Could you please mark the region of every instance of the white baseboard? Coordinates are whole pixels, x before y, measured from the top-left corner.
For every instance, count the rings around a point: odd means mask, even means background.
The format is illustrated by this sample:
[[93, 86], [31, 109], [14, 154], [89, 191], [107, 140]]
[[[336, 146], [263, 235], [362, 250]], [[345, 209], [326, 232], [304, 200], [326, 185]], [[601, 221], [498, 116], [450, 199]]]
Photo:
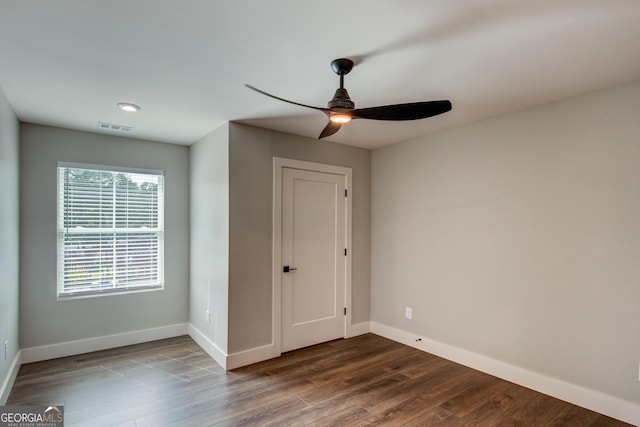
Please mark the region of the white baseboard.
[[0, 388], [0, 406], [6, 404], [8, 398], [18, 373], [19, 369], [21, 365], [21, 351], [18, 351], [6, 376], [4, 379]]
[[222, 350], [212, 341], [193, 325], [190, 322], [188, 325], [188, 334], [209, 356], [213, 358], [215, 362], [219, 364], [223, 369], [227, 370], [227, 354]]
[[224, 369], [229, 370], [266, 360], [279, 356], [281, 354], [274, 352], [273, 344], [262, 346], [232, 354], [228, 354], [222, 350], [212, 341], [193, 325], [189, 323], [188, 328], [188, 333], [194, 341]]
[[187, 334], [187, 323], [147, 329], [91, 338], [22, 349], [21, 364], [29, 363], [90, 352], [108, 349], [162, 339], [185, 335]]
[[366, 322], [362, 322], [348, 326], [347, 331], [345, 338], [350, 338], [361, 335], [371, 332], [371, 326], [369, 321], [364, 321]]
[[276, 357], [280, 357], [280, 353], [275, 351], [275, 345], [270, 344], [231, 354], [227, 358], [227, 369], [229, 370], [256, 363]]
[[371, 332], [384, 337], [472, 368], [540, 392], [574, 404], [635, 425], [640, 425], [640, 405], [606, 394], [570, 383], [494, 359], [456, 347], [437, 341], [422, 337], [420, 341], [416, 341], [418, 335], [375, 322], [371, 322]]
[[[189, 334], [194, 340], [201, 347], [225, 370], [232, 370], [244, 366], [274, 358], [280, 356], [280, 352], [276, 350], [273, 343], [234, 353], [228, 354], [223, 351], [192, 324], [189, 324], [188, 328]], [[369, 322], [363, 322], [353, 325], [348, 328], [346, 338], [357, 336], [370, 332], [370, 327]]]
[[[227, 356], [227, 369], [229, 370], [281, 356], [280, 352], [275, 349], [275, 344], [270, 344], [243, 351], [231, 354]], [[349, 326], [347, 329], [345, 338], [349, 338], [365, 334], [370, 332], [370, 322], [366, 321]]]

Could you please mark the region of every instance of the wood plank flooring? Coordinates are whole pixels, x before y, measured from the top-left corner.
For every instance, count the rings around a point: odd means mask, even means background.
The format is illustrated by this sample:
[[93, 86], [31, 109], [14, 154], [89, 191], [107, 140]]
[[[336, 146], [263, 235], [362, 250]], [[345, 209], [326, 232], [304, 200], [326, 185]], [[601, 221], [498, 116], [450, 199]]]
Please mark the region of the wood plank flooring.
[[225, 373], [190, 337], [181, 337], [25, 365], [21, 367], [7, 405], [65, 405], [65, 426], [303, 426], [368, 426], [372, 425], [417, 426], [623, 426], [627, 424], [479, 372], [474, 370], [371, 334], [344, 340], [339, 340], [287, 353], [277, 358]]

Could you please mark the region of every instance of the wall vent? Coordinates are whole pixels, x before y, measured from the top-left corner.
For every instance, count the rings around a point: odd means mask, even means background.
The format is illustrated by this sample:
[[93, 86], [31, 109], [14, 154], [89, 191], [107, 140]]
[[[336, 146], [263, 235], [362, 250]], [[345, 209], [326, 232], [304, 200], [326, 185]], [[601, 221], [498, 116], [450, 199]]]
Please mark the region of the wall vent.
[[102, 122], [98, 122], [98, 127], [101, 129], [114, 131], [121, 132], [131, 132], [133, 129], [133, 127], [129, 126], [114, 124]]

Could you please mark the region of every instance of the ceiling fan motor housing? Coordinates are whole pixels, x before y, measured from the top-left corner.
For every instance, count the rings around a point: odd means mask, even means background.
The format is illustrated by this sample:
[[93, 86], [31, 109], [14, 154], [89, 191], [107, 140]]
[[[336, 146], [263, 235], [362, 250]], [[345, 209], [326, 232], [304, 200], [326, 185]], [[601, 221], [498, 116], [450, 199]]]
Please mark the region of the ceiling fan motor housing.
[[346, 89], [342, 88], [338, 88], [335, 93], [332, 99], [327, 104], [329, 109], [348, 109], [350, 110], [355, 108], [355, 104], [350, 98], [348, 93]]

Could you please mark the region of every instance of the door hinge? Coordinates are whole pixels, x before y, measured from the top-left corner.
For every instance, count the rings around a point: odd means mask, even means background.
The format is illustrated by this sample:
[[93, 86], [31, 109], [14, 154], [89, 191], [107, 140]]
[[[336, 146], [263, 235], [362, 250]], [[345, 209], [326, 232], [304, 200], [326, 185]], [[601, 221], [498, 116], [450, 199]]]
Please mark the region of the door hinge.
[[346, 317], [347, 313], [347, 309], [348, 308], [344, 307], [344, 314]]
[[348, 191], [349, 190], [345, 189], [345, 197], [348, 197]]
[[344, 254], [346, 257], [347, 255], [347, 250], [345, 247]]

